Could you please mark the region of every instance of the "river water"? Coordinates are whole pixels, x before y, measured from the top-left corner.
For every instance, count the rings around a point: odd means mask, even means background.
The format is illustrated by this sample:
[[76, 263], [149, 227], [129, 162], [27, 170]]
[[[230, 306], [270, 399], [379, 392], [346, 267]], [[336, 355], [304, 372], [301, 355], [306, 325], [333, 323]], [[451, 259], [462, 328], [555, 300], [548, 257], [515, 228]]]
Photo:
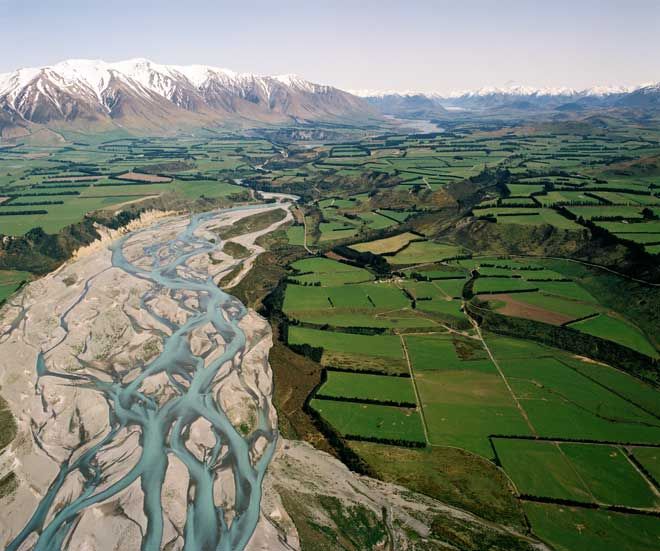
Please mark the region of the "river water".
[[422, 119], [406, 119], [395, 117], [391, 115], [384, 115], [384, 117], [406, 129], [422, 133], [427, 133], [444, 132], [444, 129], [430, 120]]
[[[216, 212], [196, 215], [173, 238], [171, 232], [163, 232], [169, 237], [148, 241], [140, 258], [129, 261], [125, 252], [126, 242], [146, 231], [153, 232], [154, 226], [128, 235], [112, 244], [112, 266], [149, 283], [148, 289], [140, 299], [142, 309], [170, 330], [163, 340], [162, 350], [130, 383], [117, 376], [110, 381], [96, 377], [88, 371], [81, 375], [52, 372], [47, 368], [47, 349], [39, 355], [36, 367], [39, 377], [59, 377], [67, 382], [102, 394], [108, 404], [110, 429], [102, 439], [84, 452], [61, 464], [59, 472], [24, 528], [7, 547], [7, 551], [17, 551], [30, 544], [37, 551], [59, 551], [67, 548], [67, 542], [82, 512], [117, 495], [138, 480], [143, 493], [147, 529], [143, 532], [142, 551], [157, 551], [163, 546], [164, 529], [162, 492], [170, 457], [174, 454], [185, 467], [189, 478], [183, 550], [191, 551], [239, 551], [245, 548], [259, 520], [262, 479], [275, 447], [276, 429], [270, 415], [270, 396], [262, 396], [248, 383], [243, 388], [257, 406], [255, 426], [248, 435], [234, 427], [214, 396], [213, 389], [220, 379], [232, 376], [243, 382], [241, 359], [246, 347], [246, 335], [238, 324], [248, 312], [242, 303], [219, 288], [207, 274], [189, 264], [193, 258], [212, 252], [221, 245], [205, 237], [201, 227], [219, 216]], [[98, 454], [112, 447], [118, 434], [128, 427], [140, 430], [140, 458], [133, 466], [110, 484]], [[190, 337], [192, 332], [210, 324], [224, 341], [224, 350], [210, 362], [191, 352]], [[216, 443], [204, 459], [192, 453], [186, 445], [192, 424], [201, 418], [210, 424]], [[215, 503], [214, 490], [219, 462], [233, 471], [234, 501], [230, 514]], [[178, 324], [156, 313], [150, 306], [150, 300], [165, 293], [190, 315]], [[166, 376], [174, 391], [167, 400], [160, 400], [142, 390], [143, 381], [155, 375]], [[53, 507], [58, 494], [72, 476], [82, 480], [81, 490], [56, 511]], [[67, 331], [67, 315], [84, 297], [93, 280], [89, 279], [77, 302], [60, 316], [60, 326]], [[196, 298], [197, 308], [190, 310], [191, 296]]]

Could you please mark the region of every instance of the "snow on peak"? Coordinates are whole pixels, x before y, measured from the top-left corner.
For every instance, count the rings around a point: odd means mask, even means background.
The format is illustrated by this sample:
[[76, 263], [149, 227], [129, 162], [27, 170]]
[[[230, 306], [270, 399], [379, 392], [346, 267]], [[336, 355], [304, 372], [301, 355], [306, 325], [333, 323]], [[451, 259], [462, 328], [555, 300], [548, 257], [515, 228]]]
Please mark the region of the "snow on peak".
[[10, 73], [0, 74], [0, 95], [15, 95], [41, 73], [56, 81], [67, 88], [83, 89], [91, 92], [101, 101], [105, 90], [113, 78], [119, 78], [137, 92], [146, 95], [153, 93], [171, 99], [179, 86], [191, 87], [200, 90], [211, 81], [217, 81], [226, 86], [233, 88], [256, 85], [269, 91], [275, 83], [305, 91], [316, 92], [322, 88], [295, 75], [282, 75], [271, 77], [263, 77], [248, 73], [239, 73], [226, 69], [203, 65], [169, 65], [159, 64], [145, 58], [135, 58], [117, 62], [109, 63], [102, 60], [82, 59], [70, 59], [51, 66], [37, 68], [21, 69]]
[[374, 90], [364, 89], [348, 90], [351, 94], [362, 97], [382, 98], [388, 96], [398, 96], [403, 97], [422, 96], [434, 99], [450, 99], [483, 97], [497, 95], [522, 96], [533, 96], [537, 97], [550, 96], [595, 96], [602, 97], [607, 95], [629, 93], [643, 88], [647, 88], [654, 84], [645, 84], [633, 86], [615, 85], [603, 85], [582, 89], [566, 87], [536, 87], [513, 83], [508, 83], [503, 86], [486, 86], [476, 89], [466, 89], [453, 91], [448, 93], [428, 92], [409, 90]]
[[273, 79], [286, 86], [294, 88], [305, 91], [313, 92], [319, 87], [297, 75], [293, 74], [284, 74], [282, 75], [277, 75], [272, 77]]
[[389, 96], [409, 97], [422, 96], [432, 98], [438, 98], [443, 97], [439, 94], [434, 92], [427, 92], [416, 90], [383, 90], [361, 89], [352, 89], [346, 91], [356, 96], [366, 98], [370, 97], [379, 98], [383, 98]]

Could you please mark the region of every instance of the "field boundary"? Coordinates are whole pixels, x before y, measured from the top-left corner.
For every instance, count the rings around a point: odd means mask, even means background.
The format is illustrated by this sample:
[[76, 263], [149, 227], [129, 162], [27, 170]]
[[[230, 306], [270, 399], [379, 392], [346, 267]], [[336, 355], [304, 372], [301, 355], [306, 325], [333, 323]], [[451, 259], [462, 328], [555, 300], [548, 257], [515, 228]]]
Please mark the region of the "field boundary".
[[419, 392], [409, 356], [407, 345], [404, 336], [400, 334], [399, 336], [402, 346], [406, 363], [408, 367], [418, 405], [426, 442], [427, 445], [431, 445], [424, 409]]
[[518, 497], [521, 501], [550, 504], [553, 505], [562, 505], [570, 507], [575, 507], [588, 509], [610, 511], [625, 514], [650, 516], [660, 518], [660, 511], [656, 510], [646, 509], [610, 504], [604, 504], [585, 502], [567, 499], [530, 495], [532, 494], [519, 494]]

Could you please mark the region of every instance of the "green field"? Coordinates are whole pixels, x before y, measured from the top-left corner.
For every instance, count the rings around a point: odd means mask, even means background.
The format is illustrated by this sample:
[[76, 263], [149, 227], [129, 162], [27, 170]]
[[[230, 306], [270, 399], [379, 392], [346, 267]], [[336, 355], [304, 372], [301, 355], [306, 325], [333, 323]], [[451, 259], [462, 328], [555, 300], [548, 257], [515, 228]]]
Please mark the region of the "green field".
[[455, 257], [465, 253], [461, 248], [453, 245], [437, 243], [428, 241], [415, 241], [410, 244], [392, 257], [388, 259], [391, 264], [396, 265], [421, 264], [434, 262]]
[[587, 487], [558, 445], [553, 442], [537, 442], [530, 440], [502, 439], [498, 438], [493, 440], [498, 457], [502, 465], [515, 484], [519, 493], [542, 497], [569, 499], [576, 501], [591, 502], [592, 498]]
[[20, 285], [25, 281], [29, 281], [32, 276], [28, 272], [11, 270], [0, 270], [0, 304], [12, 294], [13, 294]]
[[660, 500], [655, 494], [650, 483], [638, 471], [620, 447], [613, 446], [559, 442], [547, 442], [527, 440], [495, 439], [494, 443], [499, 459], [521, 494], [584, 502], [644, 508], [654, 508], [660, 504]]
[[558, 438], [587, 439], [610, 441], [624, 441], [654, 442], [660, 439], [660, 423], [651, 415], [611, 390], [603, 387], [574, 370], [566, 363], [561, 354], [554, 353], [556, 357], [539, 357], [531, 359], [513, 359], [503, 358], [495, 352], [495, 356], [514, 393], [525, 411], [532, 425], [540, 436]]
[[300, 246], [304, 245], [304, 226], [300, 225], [295, 225], [289, 227], [286, 231], [287, 236], [288, 240], [291, 245], [296, 245]]
[[538, 289], [538, 285], [532, 282], [528, 282], [522, 279], [516, 278], [487, 278], [479, 277], [474, 286], [474, 291], [476, 294], [485, 293], [500, 293], [526, 291], [534, 291]]
[[[33, 228], [40, 227], [48, 233], [56, 233], [66, 226], [81, 220], [85, 214], [97, 210], [114, 209], [121, 205], [141, 201], [150, 197], [156, 197], [164, 193], [179, 194], [188, 199], [193, 199], [201, 197], [212, 198], [226, 197], [243, 191], [241, 187], [236, 185], [212, 180], [203, 181], [174, 181], [168, 184], [130, 184], [112, 180], [105, 183], [101, 186], [84, 184], [89, 187], [61, 187], [60, 183], [49, 188], [26, 188], [22, 195], [9, 202], [0, 203], [0, 215], [14, 212], [18, 213], [33, 210], [45, 210], [44, 214], [0, 216], [2, 223], [1, 233], [12, 235], [21, 235]], [[61, 201], [63, 204], [28, 204], [40, 201]], [[65, 192], [77, 195], [61, 194]]]
[[318, 396], [344, 398], [358, 400], [373, 400], [388, 402], [415, 404], [416, 400], [412, 384], [409, 378], [378, 375], [362, 374], [328, 371], [327, 380], [318, 391]]
[[[321, 325], [327, 324], [338, 327], [374, 327], [383, 328], [428, 327], [438, 325], [439, 322], [420, 311], [413, 309], [411, 300], [395, 283], [383, 282], [338, 285], [323, 287], [317, 286], [287, 285], [282, 309], [290, 318], [305, 322]], [[457, 315], [459, 313], [452, 309], [452, 314]]]
[[391, 335], [363, 335], [319, 330], [300, 327], [290, 326], [288, 332], [288, 336], [290, 344], [308, 344], [312, 346], [335, 352], [359, 354], [369, 354], [394, 359], [401, 358], [403, 354], [399, 337]]
[[641, 220], [643, 217], [641, 212], [643, 207], [639, 206], [608, 206], [598, 205], [600, 206], [588, 207], [569, 207], [568, 210], [576, 216], [588, 220], [595, 218], [612, 218], [637, 219]]
[[586, 333], [613, 341], [652, 357], [658, 357], [658, 353], [648, 340], [639, 330], [622, 320], [606, 315], [601, 315], [584, 321], [580, 321], [570, 325], [570, 327]]
[[310, 404], [312, 408], [320, 414], [342, 435], [413, 442], [425, 442], [424, 434], [420, 417], [416, 409], [369, 404], [313, 399]]
[[[505, 386], [492, 363], [485, 358], [485, 354], [478, 342], [473, 343], [467, 339], [456, 346], [452, 339], [446, 337], [408, 336], [406, 341], [417, 386], [419, 392], [431, 442], [436, 445], [448, 445], [461, 447], [490, 458], [492, 452], [487, 436], [494, 433], [527, 434], [528, 429]], [[465, 358], [459, 357], [459, 349]]]
[[307, 258], [295, 262], [290, 266], [296, 271], [292, 277], [296, 281], [305, 284], [312, 284], [317, 282], [324, 286], [334, 286], [349, 283], [356, 283], [369, 281], [375, 278], [368, 270], [326, 258], [320, 258]]
[[608, 551], [651, 551], [657, 548], [660, 537], [660, 523], [654, 517], [572, 507], [568, 507], [536, 503], [525, 503], [525, 511], [533, 527], [533, 532], [545, 541], [551, 544], [559, 551], [585, 551], [589, 550]]
[[308, 310], [331, 309], [398, 309], [408, 307], [411, 303], [401, 290], [392, 284], [375, 283], [371, 284], [358, 284], [321, 287], [308, 287], [293, 285], [287, 286], [284, 304], [284, 312], [299, 312]]
[[660, 447], [632, 447], [632, 453], [635, 459], [640, 463], [650, 476], [654, 479], [656, 483], [660, 482]]

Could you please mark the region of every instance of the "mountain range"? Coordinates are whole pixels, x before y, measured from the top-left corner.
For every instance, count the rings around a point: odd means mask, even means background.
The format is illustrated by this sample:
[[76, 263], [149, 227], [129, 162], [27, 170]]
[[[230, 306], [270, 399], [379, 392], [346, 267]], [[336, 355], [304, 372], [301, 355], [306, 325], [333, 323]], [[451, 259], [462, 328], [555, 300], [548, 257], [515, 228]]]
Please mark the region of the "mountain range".
[[501, 88], [492, 87], [443, 95], [434, 93], [400, 92], [344, 91], [332, 86], [313, 83], [294, 75], [262, 76], [201, 65], [162, 65], [142, 58], [113, 63], [96, 60], [69, 60], [50, 66], [21, 69], [0, 75], [0, 137], [17, 137], [41, 128], [74, 130], [84, 132], [104, 131], [120, 128], [143, 134], [169, 134], [197, 128], [230, 127], [249, 127], [316, 122], [349, 123], [374, 122], [384, 115], [414, 118], [429, 118], [448, 115], [451, 111], [532, 113], [541, 112], [563, 113], [570, 115], [597, 109], [660, 110], [660, 84], [631, 87], [598, 87], [582, 90], [563, 88], [532, 88], [518, 85]]
[[595, 87], [584, 89], [560, 88], [537, 88], [515, 85], [502, 88], [490, 87], [447, 94], [417, 92], [377, 91], [362, 90], [352, 91], [353, 94], [363, 98], [382, 113], [398, 116], [429, 116], [450, 111], [553, 111], [576, 112], [597, 109], [631, 109], [654, 110], [660, 109], [660, 83], [629, 87]]
[[327, 121], [364, 119], [374, 114], [368, 103], [362, 99], [333, 87], [309, 82], [294, 75], [260, 76], [200, 65], [181, 66], [156, 64], [144, 58], [113, 63], [93, 60], [70, 60], [51, 66], [21, 69], [10, 73], [0, 74], [0, 132], [6, 135], [38, 125], [59, 128], [65, 127], [83, 130], [100, 130], [118, 127], [145, 132], [167, 133], [188, 128], [218, 126], [249, 126], [323, 120]]

